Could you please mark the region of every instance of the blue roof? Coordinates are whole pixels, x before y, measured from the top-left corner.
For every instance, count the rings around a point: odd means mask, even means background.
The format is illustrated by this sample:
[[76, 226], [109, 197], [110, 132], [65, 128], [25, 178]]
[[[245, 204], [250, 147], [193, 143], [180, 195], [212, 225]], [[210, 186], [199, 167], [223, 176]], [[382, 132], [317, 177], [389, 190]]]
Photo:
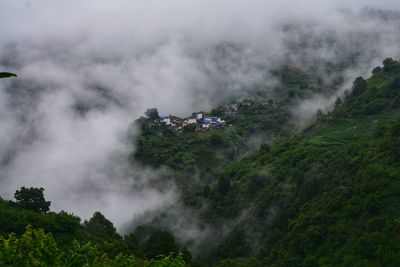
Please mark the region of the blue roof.
[[169, 116], [165, 116], [161, 115], [159, 117], [160, 119], [164, 119], [168, 117]]

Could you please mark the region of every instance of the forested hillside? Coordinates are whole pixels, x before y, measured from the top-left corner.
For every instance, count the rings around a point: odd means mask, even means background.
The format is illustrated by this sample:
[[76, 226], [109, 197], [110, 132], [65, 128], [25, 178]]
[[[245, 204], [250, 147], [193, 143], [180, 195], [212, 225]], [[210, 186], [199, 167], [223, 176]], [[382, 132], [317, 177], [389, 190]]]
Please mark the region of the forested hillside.
[[[197, 203], [198, 216], [203, 223], [217, 225], [234, 218], [238, 221], [230, 231], [208, 254], [204, 260], [210, 264], [220, 263], [224, 266], [242, 266], [265, 264], [265, 266], [396, 266], [400, 256], [398, 191], [400, 184], [399, 146], [400, 110], [398, 105], [400, 93], [400, 64], [391, 59], [386, 59], [383, 68], [375, 68], [370, 79], [356, 78], [352, 90], [336, 100], [335, 109], [329, 113], [317, 112], [317, 122], [287, 141], [261, 145], [259, 151], [245, 154], [240, 159], [214, 171], [202, 190], [184, 196], [189, 204]], [[186, 146], [185, 151], [194, 155], [199, 152]], [[168, 161], [159, 161], [159, 165], [168, 165]], [[179, 143], [181, 137], [175, 137], [174, 142]]]
[[[213, 113], [225, 118], [231, 127], [204, 132], [186, 131], [179, 134], [145, 116], [136, 121], [143, 131], [134, 142], [137, 146], [137, 151], [130, 156], [130, 161], [157, 168], [163, 166], [171, 170], [170, 179], [176, 183], [182, 198], [182, 206], [189, 209], [200, 225], [219, 230], [221, 225], [227, 225], [224, 234], [215, 233], [215, 239], [206, 240], [206, 250], [189, 252], [191, 243], [173, 236], [167, 223], [175, 214], [165, 211], [148, 223], [135, 227], [130, 235], [120, 236], [111, 222], [98, 212], [89, 220], [82, 223], [80, 218], [66, 212], [49, 212], [50, 203], [43, 198], [43, 188], [22, 188], [15, 193], [15, 201], [0, 200], [0, 266], [123, 266], [381, 266], [397, 266], [400, 260], [400, 63], [387, 58], [381, 67], [375, 68], [371, 77], [355, 79], [352, 89], [336, 100], [334, 109], [328, 112], [318, 111], [314, 122], [302, 131], [295, 132], [287, 108], [296, 94], [292, 87], [287, 87], [283, 98], [265, 99], [261, 106], [259, 100], [237, 102], [238, 110], [235, 114], [225, 114], [222, 106], [214, 108]], [[258, 147], [249, 141], [257, 134]]]

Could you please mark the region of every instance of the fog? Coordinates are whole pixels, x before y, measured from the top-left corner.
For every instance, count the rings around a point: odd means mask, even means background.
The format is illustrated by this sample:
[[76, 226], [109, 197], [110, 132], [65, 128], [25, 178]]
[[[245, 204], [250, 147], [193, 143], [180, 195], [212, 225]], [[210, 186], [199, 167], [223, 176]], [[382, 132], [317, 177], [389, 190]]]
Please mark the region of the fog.
[[0, 70], [17, 72], [18, 79], [0, 80], [0, 195], [11, 200], [15, 190], [22, 186], [45, 187], [45, 197], [52, 202], [51, 209], [55, 211], [63, 209], [87, 219], [96, 211], [102, 211], [118, 228], [147, 211], [159, 210], [176, 202], [179, 198], [173, 184], [167, 182], [168, 171], [147, 169], [129, 163], [127, 158], [134, 149], [131, 142], [139, 132], [134, 128], [127, 135], [129, 125], [148, 108], [157, 107], [161, 113], [186, 116], [193, 111], [210, 109], [218, 103], [251, 95], [252, 88], [260, 85], [273, 95], [280, 82], [269, 73], [286, 63], [318, 73], [329, 83], [330, 78], [319, 62], [340, 62], [352, 54], [354, 61], [345, 69], [343, 86], [333, 93], [317, 95], [293, 108], [303, 121], [308, 118], [318, 109], [328, 106], [335, 97], [351, 86], [351, 82], [357, 75], [366, 75], [386, 57], [399, 58], [400, 25], [398, 1], [337, 1], [330, 3], [319, 1], [284, 1], [186, 0], [106, 1], [0, 0]]

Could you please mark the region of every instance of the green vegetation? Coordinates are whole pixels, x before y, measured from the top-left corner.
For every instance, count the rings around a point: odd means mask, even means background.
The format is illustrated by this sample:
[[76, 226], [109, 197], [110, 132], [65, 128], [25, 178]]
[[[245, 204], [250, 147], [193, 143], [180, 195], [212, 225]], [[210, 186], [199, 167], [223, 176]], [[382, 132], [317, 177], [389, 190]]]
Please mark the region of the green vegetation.
[[[400, 63], [389, 59], [384, 61], [384, 67], [374, 69], [372, 77], [366, 80], [360, 77], [355, 80], [352, 91], [337, 99], [334, 110], [328, 113], [318, 112], [318, 121], [302, 132], [287, 140], [262, 145], [258, 151], [243, 154], [235, 160], [215, 169], [212, 179], [204, 179], [203, 189], [184, 196], [186, 203], [198, 203], [198, 216], [203, 224], [217, 225], [227, 220], [238, 220], [236, 224], [203, 260], [210, 265], [225, 266], [396, 266], [400, 260], [400, 243], [398, 239], [400, 232], [400, 177], [400, 130], [400, 81]], [[235, 133], [239, 141], [243, 141], [240, 131], [245, 120], [238, 120]], [[145, 133], [139, 138], [152, 138], [153, 134]], [[161, 165], [168, 161], [158, 160], [153, 166]], [[174, 142], [178, 143], [185, 137], [178, 136]], [[155, 148], [147, 143], [146, 151]], [[200, 133], [192, 138], [202, 138]], [[188, 153], [192, 153], [191, 148], [185, 148]], [[154, 141], [154, 146], [159, 145], [158, 141]], [[178, 178], [178, 186], [182, 186]], [[164, 137], [160, 136], [161, 144]]]
[[[239, 211], [251, 207], [247, 215], [220, 244], [211, 256], [212, 260], [241, 257], [248, 255], [256, 256], [268, 266], [319, 266], [323, 265], [328, 266], [396, 266], [400, 255], [400, 244], [396, 237], [400, 233], [398, 192], [400, 188], [398, 157], [397, 152], [400, 145], [398, 141], [400, 120], [382, 120], [371, 131], [348, 140], [348, 127], [341, 125], [332, 126], [341, 144], [324, 135], [324, 127], [302, 137], [298, 137], [285, 144], [273, 146], [270, 152], [261, 152], [254, 154], [227, 168], [227, 172], [221, 173], [221, 177], [230, 176], [230, 189], [222, 195], [217, 183], [211, 193], [219, 210], [212, 206], [209, 211], [218, 212], [220, 216], [236, 216], [238, 212], [226, 213], [227, 210]], [[233, 254], [238, 245], [246, 242], [252, 242], [253, 248]], [[250, 237], [259, 231], [260, 238], [256, 244]], [[240, 242], [230, 244], [241, 230]], [[261, 173], [265, 174], [264, 179], [256, 179]], [[248, 234], [243, 236], [243, 231]]]
[[75, 240], [68, 249], [63, 251], [58, 248], [57, 244], [51, 234], [45, 232], [41, 229], [37, 230], [28, 225], [23, 235], [19, 238], [14, 234], [10, 234], [8, 238], [4, 238], [0, 236], [0, 265], [3, 266], [58, 266], [62, 267], [67, 266], [71, 267], [92, 266], [100, 267], [117, 266], [121, 267], [125, 266], [140, 267], [183, 267], [187, 265], [180, 255], [176, 256], [171, 255], [163, 257], [159, 257], [151, 260], [142, 260], [132, 255], [119, 254], [111, 258], [100, 250], [98, 246], [89, 242], [83, 245]]
[[[224, 118], [231, 126], [225, 129], [206, 132], [195, 132], [188, 128], [181, 134], [177, 134], [166, 127], [154, 122], [158, 115], [157, 109], [149, 109], [145, 116], [136, 121], [142, 131], [136, 142], [137, 150], [129, 160], [154, 167], [168, 166], [173, 172], [173, 178], [181, 192], [184, 205], [192, 207], [200, 223], [213, 229], [225, 224], [227, 232], [219, 239], [207, 243], [208, 249], [194, 262], [185, 248], [165, 229], [160, 229], [151, 223], [137, 227], [134, 232], [126, 236], [120, 236], [111, 222], [98, 212], [82, 224], [79, 218], [65, 212], [48, 212], [49, 204], [43, 197], [43, 188], [22, 188], [15, 193], [16, 202], [0, 200], [0, 265], [11, 266], [118, 266], [184, 266], [188, 265], [229, 266], [398, 266], [400, 257], [400, 63], [388, 58], [382, 68], [376, 68], [368, 80], [361, 77], [355, 79], [352, 90], [336, 100], [334, 110], [325, 113], [319, 110], [316, 122], [303, 131], [293, 135], [287, 108], [293, 98], [299, 97], [301, 89], [305, 96], [314, 90], [307, 87], [308, 76], [301, 75], [285, 77], [289, 89], [279, 92], [285, 97], [264, 102], [248, 100], [237, 103], [237, 111], [231, 112], [224, 106], [216, 107], [212, 112]], [[264, 142], [256, 149], [251, 149], [250, 140], [255, 135]], [[153, 221], [168, 220], [168, 215], [162, 214]], [[292, 81], [303, 81], [299, 85]]]
[[58, 213], [48, 211], [51, 202], [45, 200], [43, 196], [44, 188], [27, 188], [23, 187], [15, 193], [16, 202], [0, 200], [0, 266], [186, 266], [184, 259], [190, 259], [191, 257], [186, 250], [181, 250], [172, 235], [164, 230], [156, 229], [140, 240], [135, 233], [123, 237], [118, 234], [113, 224], [99, 212], [95, 212], [91, 219], [81, 224], [80, 218], [62, 211]]
[[50, 201], [45, 201], [43, 193], [44, 189], [45, 188], [27, 188], [23, 187], [19, 190], [17, 190], [14, 196], [17, 201], [16, 202], [17, 204], [23, 208], [38, 212], [39, 213], [45, 213], [49, 211], [50, 203]]
[[[265, 266], [397, 266], [400, 259], [400, 243], [398, 239], [400, 232], [400, 204], [399, 200], [400, 178], [399, 152], [400, 148], [400, 109], [395, 103], [400, 94], [400, 63], [391, 61], [390, 68], [385, 62], [383, 69], [375, 69], [372, 77], [367, 80], [357, 78], [351, 93], [347, 93], [342, 101], [337, 104], [335, 110], [326, 114], [321, 114], [321, 120], [290, 140], [260, 150], [226, 166], [209, 186], [208, 196], [214, 204], [208, 212], [216, 217], [234, 218], [244, 209], [247, 213], [210, 255], [208, 260], [213, 263], [230, 258], [237, 262], [244, 258], [252, 256]], [[220, 180], [229, 181], [221, 192]], [[248, 242], [251, 246], [243, 247]], [[258, 236], [256, 241], [252, 236]], [[386, 103], [377, 105], [373, 103]]]
[[165, 165], [177, 170], [183, 170], [188, 167], [196, 165], [203, 169], [216, 169], [235, 157], [236, 153], [235, 148], [241, 144], [237, 135], [229, 129], [225, 130], [215, 130], [199, 134], [199, 133], [192, 131], [188, 126], [182, 134], [178, 135], [163, 124], [159, 124], [153, 123], [151, 119], [143, 118], [136, 121], [142, 127], [142, 135], [138, 138], [137, 143], [138, 148], [135, 153], [131, 155], [131, 160], [138, 160], [142, 163], [154, 167]]
[[[129, 156], [131, 161], [154, 167], [166, 166], [174, 170], [175, 178], [183, 197], [183, 201], [188, 205], [198, 208], [202, 205], [202, 199], [196, 198], [201, 195], [205, 186], [214, 179], [217, 172], [229, 163], [237, 159], [250, 150], [254, 150], [256, 146], [251, 141], [255, 133], [259, 135], [254, 139], [259, 139], [269, 137], [270, 141], [277, 136], [283, 140], [287, 139], [293, 131], [294, 127], [289, 122], [289, 113], [285, 108], [285, 103], [264, 102], [252, 100], [245, 100], [238, 103], [219, 106], [212, 110], [212, 115], [217, 115], [226, 120], [228, 126], [223, 129], [215, 129], [204, 132], [197, 132], [189, 127], [184, 128], [183, 133], [176, 133], [164, 124], [158, 123], [155, 119], [158, 113], [156, 109], [150, 109], [146, 111], [146, 117], [140, 118], [134, 122], [141, 130], [141, 135], [134, 140], [136, 151]], [[231, 105], [235, 105], [235, 111], [230, 110]], [[196, 179], [199, 175], [203, 179]]]

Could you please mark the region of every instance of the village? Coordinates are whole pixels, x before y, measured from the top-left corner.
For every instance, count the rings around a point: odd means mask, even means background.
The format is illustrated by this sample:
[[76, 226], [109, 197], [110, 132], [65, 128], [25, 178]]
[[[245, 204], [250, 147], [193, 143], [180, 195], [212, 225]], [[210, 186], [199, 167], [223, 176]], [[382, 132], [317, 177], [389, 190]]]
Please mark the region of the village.
[[[193, 112], [191, 116], [187, 118], [181, 118], [173, 115], [165, 116], [156, 114], [159, 118], [153, 121], [156, 123], [164, 124], [173, 130], [178, 133], [182, 132], [184, 128], [189, 127], [193, 127], [195, 131], [199, 132], [203, 132], [216, 129], [224, 129], [230, 126], [225, 120], [217, 116], [213, 116], [211, 112], [205, 112], [202, 111], [198, 112]], [[267, 102], [264, 102], [251, 99], [245, 99], [238, 103], [232, 103], [218, 106], [219, 114], [223, 114], [227, 116], [233, 116], [237, 115], [240, 109], [247, 108], [264, 108], [268, 106], [272, 105], [271, 101]]]
[[159, 122], [164, 124], [171, 128], [177, 132], [181, 132], [185, 127], [194, 127], [195, 131], [200, 132], [208, 131], [214, 129], [224, 129], [226, 126], [226, 121], [216, 116], [211, 116], [211, 113], [207, 112], [201, 112], [194, 112], [190, 117], [186, 118], [180, 118], [172, 115], [166, 116], [159, 116]]

